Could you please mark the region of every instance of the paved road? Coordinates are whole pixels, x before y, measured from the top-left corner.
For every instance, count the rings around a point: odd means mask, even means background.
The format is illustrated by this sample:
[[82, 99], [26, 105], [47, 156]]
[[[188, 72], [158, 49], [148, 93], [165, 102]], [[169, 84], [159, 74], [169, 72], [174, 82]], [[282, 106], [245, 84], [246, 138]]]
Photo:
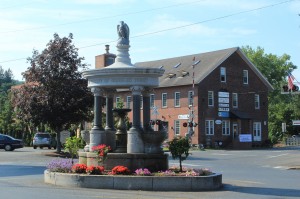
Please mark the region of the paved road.
[[[178, 199], [211, 198], [234, 199], [280, 199], [300, 198], [300, 170], [289, 170], [290, 167], [300, 167], [300, 148], [293, 148], [270, 150], [255, 150], [235, 151], [217, 150], [193, 151], [191, 156], [183, 162], [186, 167], [209, 168], [216, 172], [223, 173], [223, 179], [224, 187], [221, 191], [207, 192], [158, 192], [140, 191], [106, 190], [61, 187], [45, 184], [43, 181], [43, 173], [45, 166], [53, 157], [45, 156], [45, 153], [51, 151], [46, 149], [42, 150], [40, 149], [34, 150], [30, 148], [24, 148], [10, 152], [6, 152], [0, 149], [0, 198], [12, 198], [33, 199], [37, 198], [46, 199], [54, 198], [58, 199], [107, 198], [119, 198], [148, 199], [153, 198], [166, 199], [171, 198]], [[177, 165], [179, 161], [170, 159], [170, 165]]]

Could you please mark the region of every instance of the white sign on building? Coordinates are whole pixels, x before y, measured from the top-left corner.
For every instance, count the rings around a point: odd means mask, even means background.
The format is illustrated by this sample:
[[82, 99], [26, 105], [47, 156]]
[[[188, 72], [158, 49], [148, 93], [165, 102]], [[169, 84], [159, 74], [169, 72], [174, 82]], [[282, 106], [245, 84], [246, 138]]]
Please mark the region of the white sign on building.
[[178, 115], [178, 119], [189, 119], [189, 115], [187, 114], [183, 115]]

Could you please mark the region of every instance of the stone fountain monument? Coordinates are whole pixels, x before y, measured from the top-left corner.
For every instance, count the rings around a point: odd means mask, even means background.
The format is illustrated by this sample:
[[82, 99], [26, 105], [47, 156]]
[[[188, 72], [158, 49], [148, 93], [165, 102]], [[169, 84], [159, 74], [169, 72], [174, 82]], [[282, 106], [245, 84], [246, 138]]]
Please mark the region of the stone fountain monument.
[[[115, 166], [120, 165], [126, 166], [133, 171], [138, 168], [147, 168], [153, 171], [165, 170], [168, 169], [168, 155], [163, 153], [160, 147], [166, 136], [166, 131], [162, 128], [155, 132], [150, 125], [150, 93], [153, 88], [158, 86], [159, 82], [158, 78], [163, 75], [164, 71], [158, 67], [154, 68], [138, 67], [132, 64], [129, 53], [129, 27], [122, 20], [117, 27], [119, 38], [117, 42], [117, 56], [113, 64], [103, 68], [83, 71], [83, 76], [88, 79], [88, 86], [94, 94], [94, 125], [90, 132], [89, 149], [84, 152], [79, 152], [79, 162], [89, 165], [95, 164], [95, 154], [91, 152], [92, 147], [101, 144], [105, 144], [111, 146], [112, 150], [108, 155], [104, 165], [106, 169], [111, 169]], [[116, 131], [113, 122], [113, 98], [118, 89], [128, 89], [132, 92], [133, 106], [133, 110], [132, 126], [127, 133], [127, 147], [118, 150], [116, 143]], [[101, 100], [105, 98], [106, 102], [106, 126], [102, 127], [102, 114]], [[141, 111], [140, 107], [141, 97], [143, 97], [143, 126], [141, 126]]]

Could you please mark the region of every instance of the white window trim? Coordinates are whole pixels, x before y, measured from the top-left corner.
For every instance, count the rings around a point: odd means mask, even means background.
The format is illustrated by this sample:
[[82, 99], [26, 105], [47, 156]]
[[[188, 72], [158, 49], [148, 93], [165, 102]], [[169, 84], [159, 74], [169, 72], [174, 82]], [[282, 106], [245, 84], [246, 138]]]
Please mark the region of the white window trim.
[[[161, 104], [162, 102], [162, 108], [167, 108], [167, 93], [162, 93], [162, 97], [161, 100], [162, 98]], [[164, 97], [163, 99], [164, 94], [166, 97], [165, 102], [165, 106], [164, 103]]]
[[[180, 92], [175, 92], [174, 95], [174, 107], [180, 107]], [[177, 94], [179, 94], [179, 98], [177, 100]]]
[[[227, 78], [226, 75], [226, 68], [224, 67], [220, 67], [220, 81], [222, 82], [226, 82]], [[224, 80], [222, 80], [222, 76], [224, 76]], [[222, 74], [222, 72], [223, 70], [224, 74]]]
[[[208, 91], [208, 102], [207, 102], [209, 107], [213, 107], [214, 105], [214, 91]], [[210, 105], [210, 98], [209, 97], [211, 93], [211, 102], [212, 102]]]
[[[131, 108], [131, 103], [132, 99], [131, 96], [127, 96], [126, 99], [126, 108]], [[130, 99], [130, 100], [129, 101], [129, 99]]]
[[174, 123], [174, 134], [176, 135], [180, 135], [180, 120], [175, 120]]
[[[234, 108], [238, 108], [238, 93], [232, 93], [232, 107]], [[233, 103], [236, 102], [236, 105]]]
[[[261, 141], [262, 132], [261, 127], [261, 122], [253, 122], [253, 141]], [[259, 132], [259, 136], [258, 134], [257, 132]]]
[[259, 94], [255, 94], [255, 109], [258, 109], [256, 110], [260, 109], [260, 98]]
[[121, 98], [120, 97], [116, 97], [115, 106], [116, 108], [118, 106], [118, 102], [120, 102]]
[[[229, 134], [230, 136], [230, 120], [223, 120], [222, 123], [222, 135], [228, 136]], [[225, 131], [224, 133], [224, 129], [225, 127]]]
[[[248, 82], [249, 82], [248, 70], [243, 70], [243, 84], [248, 85]], [[246, 82], [244, 81], [245, 80], [245, 77], [246, 77], [246, 80], [248, 80]], [[246, 75], [246, 76], [245, 76]]]
[[150, 94], [150, 108], [151, 108], [155, 106], [155, 94]]
[[188, 105], [191, 106], [189, 105], [193, 106], [194, 104], [194, 91], [188, 91]]
[[[206, 135], [214, 135], [214, 120], [205, 120], [205, 131]], [[209, 125], [210, 126], [207, 126], [207, 122]], [[208, 132], [207, 130], [208, 128]]]

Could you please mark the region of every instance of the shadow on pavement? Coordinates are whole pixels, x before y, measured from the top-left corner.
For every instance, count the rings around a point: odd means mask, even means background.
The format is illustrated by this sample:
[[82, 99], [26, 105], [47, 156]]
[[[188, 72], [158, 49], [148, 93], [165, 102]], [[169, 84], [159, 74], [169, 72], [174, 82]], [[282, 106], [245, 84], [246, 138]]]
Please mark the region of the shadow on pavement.
[[2, 176], [3, 177], [8, 177], [19, 176], [36, 175], [40, 175], [44, 173], [44, 170], [47, 168], [44, 166], [34, 166], [16, 165], [0, 165], [0, 180]]
[[292, 197], [299, 198], [300, 196], [300, 190], [298, 189], [292, 189], [278, 188], [260, 187], [249, 187], [232, 185], [228, 184], [224, 184], [223, 187], [223, 191], [227, 191], [243, 193], [249, 194], [260, 195], [274, 196], [285, 197]]

